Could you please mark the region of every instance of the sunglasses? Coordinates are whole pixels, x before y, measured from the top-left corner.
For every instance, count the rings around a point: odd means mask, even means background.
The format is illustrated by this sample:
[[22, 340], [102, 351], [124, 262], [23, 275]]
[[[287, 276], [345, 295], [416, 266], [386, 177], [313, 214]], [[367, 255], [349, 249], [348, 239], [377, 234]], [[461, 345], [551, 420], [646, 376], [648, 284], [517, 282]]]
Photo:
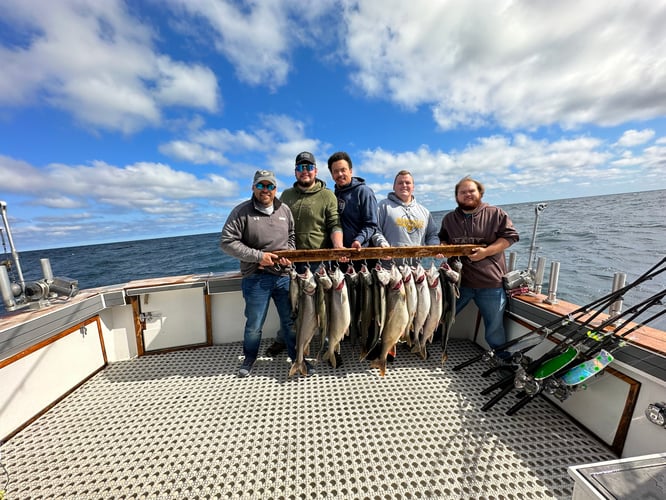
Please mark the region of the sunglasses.
[[300, 165], [296, 165], [295, 170], [298, 172], [302, 172], [306, 171], [311, 172], [316, 168], [316, 166], [312, 164], [298, 164]]
[[276, 187], [275, 185], [271, 183], [272, 184], [257, 183], [254, 187], [258, 190], [268, 189], [266, 190], [272, 191], [276, 189]]

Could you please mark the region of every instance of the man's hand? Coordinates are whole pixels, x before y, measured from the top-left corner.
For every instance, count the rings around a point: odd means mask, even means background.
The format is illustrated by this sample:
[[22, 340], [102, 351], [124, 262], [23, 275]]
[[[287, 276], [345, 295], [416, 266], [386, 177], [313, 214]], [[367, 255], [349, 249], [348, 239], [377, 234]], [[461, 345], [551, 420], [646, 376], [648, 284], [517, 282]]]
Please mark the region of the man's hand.
[[259, 264], [259, 268], [273, 267], [276, 263], [284, 266], [288, 266], [292, 263], [287, 259], [283, 257], [279, 257], [275, 254], [270, 252], [263, 252], [262, 259]]

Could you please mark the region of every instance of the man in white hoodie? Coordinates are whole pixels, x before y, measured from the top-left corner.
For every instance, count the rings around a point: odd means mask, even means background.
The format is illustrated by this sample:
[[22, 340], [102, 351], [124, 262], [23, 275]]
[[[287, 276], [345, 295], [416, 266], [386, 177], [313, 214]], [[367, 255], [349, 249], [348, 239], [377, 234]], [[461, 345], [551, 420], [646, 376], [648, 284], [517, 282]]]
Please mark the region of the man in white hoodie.
[[409, 171], [401, 170], [394, 179], [393, 192], [389, 193], [387, 198], [378, 203], [378, 223], [379, 229], [372, 238], [373, 246], [383, 247], [439, 245], [438, 229], [429, 210], [417, 202], [414, 196], [414, 179]]
[[[410, 171], [400, 170], [394, 179], [393, 192], [389, 193], [387, 198], [378, 202], [378, 229], [372, 237], [372, 245], [378, 247], [439, 245], [438, 229], [429, 210], [415, 200], [414, 194], [414, 180]], [[376, 348], [368, 354], [368, 359], [374, 359], [378, 354], [378, 349]], [[388, 360], [393, 361], [395, 354], [395, 349], [388, 353]], [[395, 264], [403, 264], [405, 259], [394, 259]], [[407, 263], [412, 264], [408, 258]], [[384, 261], [385, 264], [390, 261]]]

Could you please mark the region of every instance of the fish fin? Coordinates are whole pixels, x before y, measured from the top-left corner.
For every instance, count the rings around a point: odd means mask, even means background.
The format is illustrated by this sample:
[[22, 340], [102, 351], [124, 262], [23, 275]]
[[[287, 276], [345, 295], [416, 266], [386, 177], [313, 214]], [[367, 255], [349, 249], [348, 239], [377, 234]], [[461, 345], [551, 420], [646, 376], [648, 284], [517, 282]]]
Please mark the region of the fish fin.
[[448, 355], [445, 351], [443, 354], [442, 352], [441, 364], [444, 365], [448, 359]]
[[380, 373], [380, 376], [384, 377], [386, 372], [386, 359], [384, 358], [380, 358], [372, 361], [371, 360], [370, 367], [373, 368], [378, 368]]

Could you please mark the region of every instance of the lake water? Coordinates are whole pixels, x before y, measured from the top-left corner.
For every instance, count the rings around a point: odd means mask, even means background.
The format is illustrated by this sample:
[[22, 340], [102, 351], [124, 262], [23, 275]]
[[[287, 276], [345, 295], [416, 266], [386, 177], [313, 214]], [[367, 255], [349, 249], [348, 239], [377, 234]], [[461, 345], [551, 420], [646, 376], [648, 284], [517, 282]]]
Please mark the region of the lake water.
[[[533, 268], [539, 256], [546, 259], [543, 293], [547, 293], [551, 264], [555, 261], [561, 263], [557, 298], [579, 304], [585, 304], [610, 292], [615, 272], [627, 273], [627, 284], [666, 256], [666, 190], [653, 191], [557, 200], [538, 200], [548, 205], [539, 215], [535, 243], [536, 251]], [[192, 274], [204, 274], [238, 270], [238, 262], [224, 254], [219, 247], [219, 232], [205, 234], [22, 252], [18, 249], [25, 280], [42, 279], [39, 258], [49, 258], [54, 275], [77, 279], [81, 289], [122, 283], [137, 279]], [[517, 253], [517, 269], [527, 269], [535, 218], [535, 207], [538, 202], [501, 205], [510, 215], [522, 239], [507, 251]], [[660, 275], [625, 296], [625, 307], [648, 297], [666, 286], [666, 276]], [[432, 213], [438, 223], [447, 211]], [[666, 330], [666, 320], [652, 324]]]

